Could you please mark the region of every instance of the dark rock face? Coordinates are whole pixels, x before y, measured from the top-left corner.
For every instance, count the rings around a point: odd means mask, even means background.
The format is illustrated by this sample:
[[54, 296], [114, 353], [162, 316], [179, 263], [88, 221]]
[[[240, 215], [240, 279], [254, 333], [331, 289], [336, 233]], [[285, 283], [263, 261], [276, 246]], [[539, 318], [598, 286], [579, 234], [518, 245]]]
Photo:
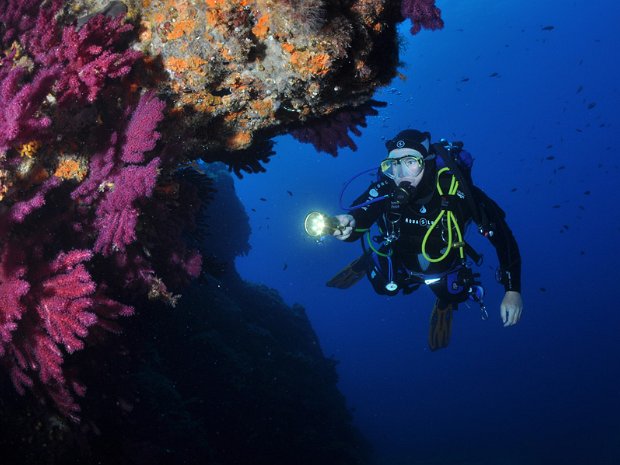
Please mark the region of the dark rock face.
[[335, 362], [324, 357], [303, 308], [286, 306], [275, 290], [243, 282], [234, 269], [234, 256], [246, 251], [249, 232], [246, 215], [236, 197], [230, 176], [215, 169], [211, 174], [215, 191], [208, 215], [226, 209], [226, 241], [218, 231], [207, 231], [207, 249], [223, 267], [215, 275], [207, 275], [186, 292], [176, 309], [145, 303], [112, 344], [93, 347], [78, 353], [75, 362], [80, 368], [80, 376], [89, 388], [82, 404], [82, 421], [77, 425], [59, 416], [51, 405], [35, 403], [31, 394], [20, 398], [6, 381], [0, 387], [0, 448], [3, 464], [218, 464], [286, 465], [293, 464], [364, 464], [370, 461], [370, 449], [353, 425], [343, 397], [336, 388]]
[[[50, 259], [61, 249], [93, 248], [90, 226], [97, 204], [75, 209], [69, 192], [97, 169], [94, 197], [103, 202], [115, 186], [102, 166], [118, 174], [138, 171], [132, 164], [143, 163], [144, 177], [157, 182], [141, 206], [129, 256], [93, 257], [89, 270], [108, 302], [126, 298], [137, 315], [117, 327], [111, 312], [109, 331], [123, 333], [102, 338], [101, 331], [89, 333], [84, 350], [62, 352], [56, 383], [82, 395], [80, 380], [88, 390], [80, 402], [79, 425], [61, 415], [39, 382], [20, 397], [6, 377], [0, 378], [0, 463], [5, 464], [290, 464], [366, 464], [369, 450], [353, 426], [343, 398], [336, 388], [335, 362], [324, 357], [302, 308], [288, 308], [273, 290], [241, 282], [234, 269], [234, 257], [248, 250], [249, 225], [227, 174], [209, 169], [216, 192], [200, 229], [206, 237], [189, 241], [203, 252], [205, 276], [188, 288], [176, 309], [147, 299], [146, 292], [172, 304], [186, 279], [170, 267], [168, 250], [175, 250], [176, 264], [197, 271], [184, 244], [185, 232], [209, 186], [201, 186], [194, 195], [176, 178], [180, 167], [197, 163], [197, 158], [225, 161], [235, 173], [260, 171], [273, 153], [271, 136], [293, 130], [298, 138], [334, 155], [343, 146], [355, 147], [348, 134], [374, 113], [373, 91], [393, 78], [398, 57], [395, 26], [400, 2], [388, 0], [129, 0], [125, 1], [81, 0], [38, 2], [15, 0], [2, 13], [17, 27], [6, 38], [3, 60], [20, 64], [24, 88], [30, 89], [32, 114], [23, 115], [26, 130], [4, 143], [0, 156], [0, 199], [4, 216], [16, 202], [27, 201], [42, 212], [23, 227], [6, 221], [1, 248], [29, 256], [34, 267], [42, 262], [31, 244], [45, 243]], [[152, 150], [150, 142], [160, 140], [160, 147], [150, 156], [125, 158], [124, 143], [140, 138], [144, 138], [143, 152]], [[73, 86], [85, 67], [81, 54], [71, 54], [72, 47], [98, 56], [88, 63], [88, 93]], [[63, 49], [61, 67], [47, 69], [45, 64], [56, 49]], [[64, 227], [83, 224], [88, 218], [86, 233], [74, 238]], [[22, 340], [42, 334], [39, 326], [32, 324], [21, 333]], [[148, 290], [124, 289], [148, 275]], [[130, 132], [125, 123], [139, 113], [138, 129]], [[109, 164], [89, 164], [99, 154], [109, 154]], [[60, 31], [71, 28], [72, 43], [61, 42]], [[22, 369], [36, 372], [41, 363], [22, 362]], [[150, 163], [151, 157], [162, 157], [162, 168]], [[38, 233], [54, 238], [38, 242]], [[14, 98], [12, 109], [25, 107]], [[52, 88], [53, 78], [66, 83]], [[144, 131], [144, 121], [150, 121], [151, 131]], [[4, 358], [5, 372], [12, 371]]]

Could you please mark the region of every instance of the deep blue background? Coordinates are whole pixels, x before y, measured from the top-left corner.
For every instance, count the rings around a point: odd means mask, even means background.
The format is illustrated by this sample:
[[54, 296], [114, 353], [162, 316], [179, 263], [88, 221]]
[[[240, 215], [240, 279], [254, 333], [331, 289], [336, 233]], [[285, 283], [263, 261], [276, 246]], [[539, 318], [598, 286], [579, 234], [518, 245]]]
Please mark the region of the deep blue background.
[[[384, 464], [573, 464], [620, 464], [620, 310], [618, 303], [620, 246], [618, 117], [620, 71], [620, 5], [617, 1], [553, 0], [540, 2], [453, 0], [438, 2], [446, 24], [445, 30], [409, 35], [409, 22], [401, 24], [403, 76], [374, 96], [388, 104], [356, 140], [358, 151], [342, 150], [337, 159], [287, 137], [277, 139], [277, 154], [267, 166], [267, 173], [247, 176], [235, 184], [251, 219], [251, 254], [236, 261], [243, 278], [276, 288], [287, 302], [304, 305], [326, 354], [339, 360], [340, 386], [354, 412], [356, 422], [372, 442]], [[385, 298], [375, 295], [365, 280], [347, 291], [327, 288], [324, 282], [359, 254], [359, 246], [329, 239], [318, 245], [303, 234], [304, 214], [315, 209], [339, 214], [338, 199], [343, 183], [356, 173], [376, 165], [385, 155], [383, 141], [409, 126], [430, 131], [435, 139], [463, 140], [475, 157], [473, 180], [504, 208], [522, 252], [524, 313], [518, 326], [503, 329], [498, 314], [503, 291], [493, 278], [497, 261], [493, 248], [472, 230], [468, 236], [487, 259], [482, 267], [491, 319], [482, 322], [478, 308], [462, 306], [456, 315], [449, 349], [432, 354], [426, 347], [428, 316], [434, 300], [428, 288], [406, 297]], [[352, 185], [347, 198], [351, 200], [368, 185], [367, 177]]]

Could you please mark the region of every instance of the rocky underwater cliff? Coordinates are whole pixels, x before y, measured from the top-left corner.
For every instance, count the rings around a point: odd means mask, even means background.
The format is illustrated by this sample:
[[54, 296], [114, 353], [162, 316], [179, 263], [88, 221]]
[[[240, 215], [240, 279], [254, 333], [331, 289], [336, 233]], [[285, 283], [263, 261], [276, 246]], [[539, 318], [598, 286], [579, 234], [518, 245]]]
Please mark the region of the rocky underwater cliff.
[[219, 277], [208, 276], [186, 289], [176, 308], [149, 304], [138, 310], [114, 341], [115, 349], [99, 347], [83, 351], [77, 361], [81, 379], [88, 387], [88, 393], [81, 401], [81, 423], [70, 422], [48, 405], [32, 402], [32, 398], [19, 396], [5, 378], [0, 390], [0, 448], [3, 464], [62, 464], [83, 463], [118, 464], [369, 464], [370, 449], [351, 422], [351, 416], [337, 387], [336, 362], [324, 357], [314, 332], [302, 307], [285, 305], [275, 290], [241, 280], [234, 269], [234, 255], [247, 251], [249, 235], [248, 219], [234, 192], [234, 184], [225, 169], [213, 167], [211, 171], [215, 193], [204, 215], [222, 228], [205, 237], [209, 251], [218, 251]]
[[234, 258], [248, 250], [249, 222], [234, 193], [230, 171], [239, 177], [267, 169], [275, 135], [287, 133], [335, 157], [341, 147], [356, 148], [352, 139], [383, 104], [371, 99], [375, 90], [395, 77], [398, 64], [397, 22], [412, 20], [412, 32], [443, 27], [434, 0], [125, 0], [7, 0], [0, 3], [0, 383], [0, 463], [30, 464], [112, 463], [117, 464], [361, 464], [370, 461], [369, 449], [354, 427], [337, 385], [335, 362], [324, 357], [302, 307], [286, 307], [276, 291], [241, 281], [234, 268]]

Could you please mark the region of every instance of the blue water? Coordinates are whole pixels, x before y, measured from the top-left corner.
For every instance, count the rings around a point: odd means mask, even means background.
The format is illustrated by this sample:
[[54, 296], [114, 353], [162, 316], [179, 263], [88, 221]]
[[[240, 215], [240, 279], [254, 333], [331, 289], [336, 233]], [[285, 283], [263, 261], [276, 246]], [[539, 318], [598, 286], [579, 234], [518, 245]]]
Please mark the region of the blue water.
[[[287, 302], [305, 306], [326, 355], [339, 360], [340, 387], [354, 413], [355, 422], [374, 445], [381, 464], [620, 464], [620, 369], [618, 283], [620, 217], [617, 190], [620, 171], [617, 142], [620, 70], [620, 4], [612, 0], [523, 2], [509, 1], [452, 0], [438, 2], [446, 24], [445, 30], [409, 35], [409, 23], [402, 23], [402, 75], [374, 97], [388, 103], [355, 140], [358, 151], [341, 150], [337, 159], [287, 137], [277, 138], [276, 154], [264, 172], [236, 181], [237, 191], [250, 216], [252, 252], [236, 261], [243, 278], [277, 288]], [[435, 139], [463, 140], [475, 157], [473, 180], [507, 211], [509, 224], [519, 243], [523, 260], [524, 315], [517, 326], [503, 329], [498, 313], [503, 290], [493, 277], [497, 262], [493, 248], [473, 230], [468, 237], [486, 256], [482, 267], [490, 318], [483, 322], [478, 308], [462, 306], [456, 315], [449, 349], [431, 353], [427, 348], [428, 316], [434, 300], [429, 289], [391, 298], [376, 296], [365, 280], [346, 291], [327, 288], [324, 283], [359, 254], [359, 246], [330, 239], [318, 244], [306, 236], [302, 226], [305, 213], [317, 209], [336, 215], [341, 187], [354, 174], [376, 165], [385, 156], [384, 141], [406, 127], [429, 130]], [[366, 178], [352, 184], [347, 198], [351, 200], [367, 186]]]

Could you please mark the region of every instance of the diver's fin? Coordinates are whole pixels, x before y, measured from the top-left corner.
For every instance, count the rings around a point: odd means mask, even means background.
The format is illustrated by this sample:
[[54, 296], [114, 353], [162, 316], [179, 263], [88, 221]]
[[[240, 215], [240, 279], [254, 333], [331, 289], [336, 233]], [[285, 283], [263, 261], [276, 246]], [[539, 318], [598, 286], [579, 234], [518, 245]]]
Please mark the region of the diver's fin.
[[453, 307], [450, 302], [443, 310], [439, 305], [439, 300], [437, 300], [434, 306], [431, 314], [430, 323], [429, 336], [428, 340], [429, 348], [433, 351], [447, 347], [450, 340], [453, 315]]
[[366, 253], [353, 261], [333, 277], [326, 283], [327, 286], [342, 289], [347, 289], [356, 283], [365, 276], [369, 265], [370, 265], [370, 253]]

